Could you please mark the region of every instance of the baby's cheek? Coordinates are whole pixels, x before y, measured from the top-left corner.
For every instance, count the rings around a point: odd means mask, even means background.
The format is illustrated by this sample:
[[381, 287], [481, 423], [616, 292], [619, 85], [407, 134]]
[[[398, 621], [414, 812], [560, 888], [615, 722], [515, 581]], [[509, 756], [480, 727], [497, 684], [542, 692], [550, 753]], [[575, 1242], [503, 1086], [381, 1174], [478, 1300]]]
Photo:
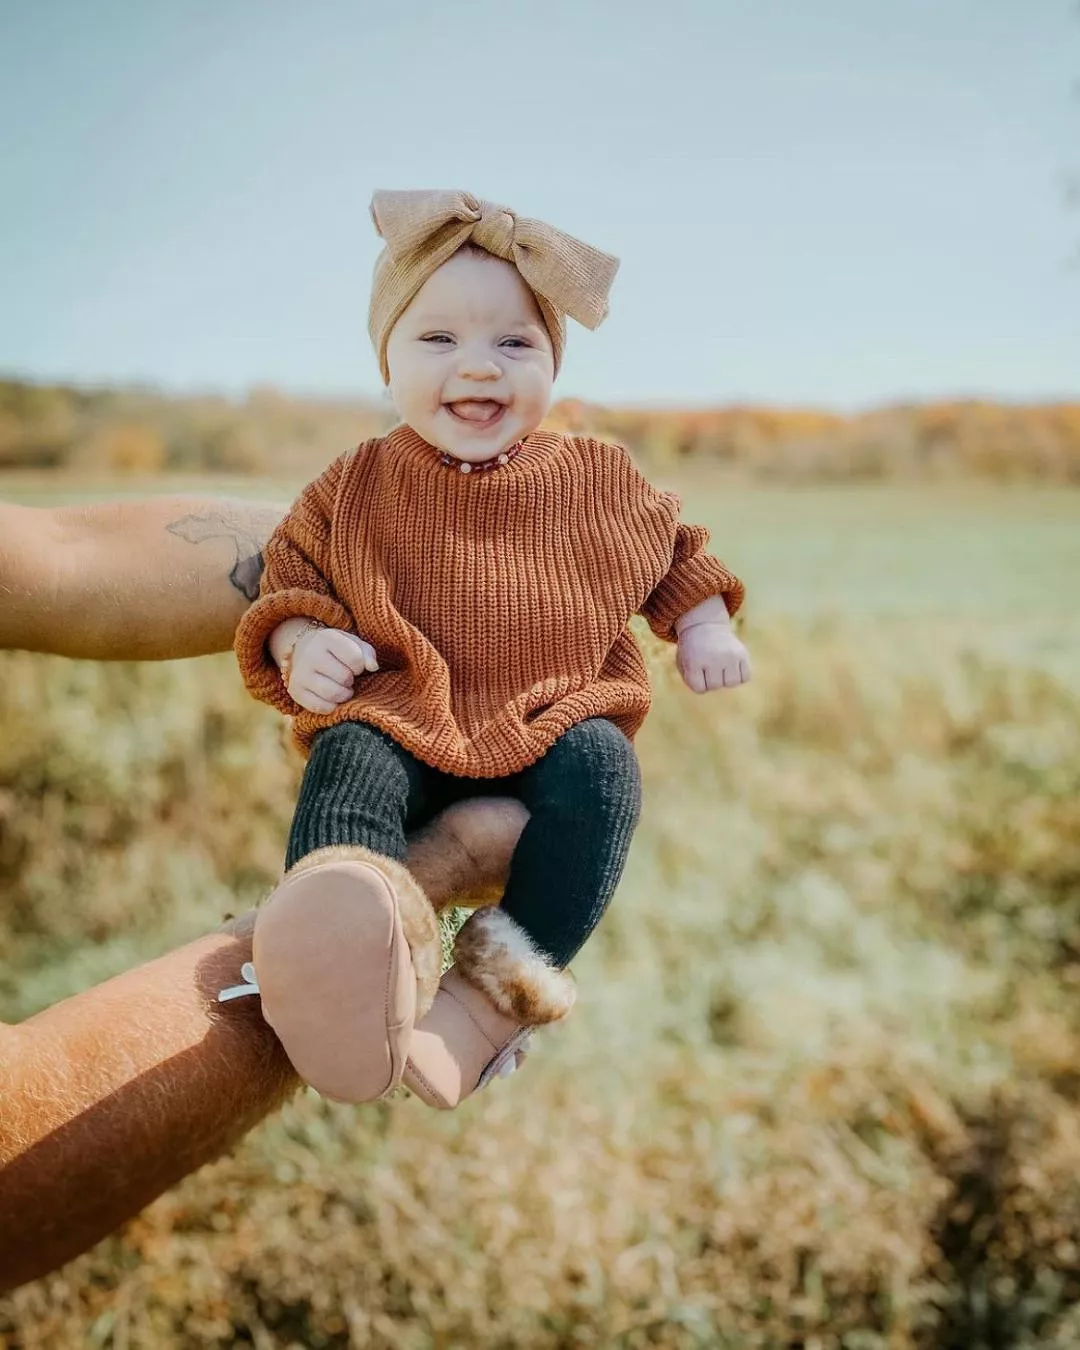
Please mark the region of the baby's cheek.
[[540, 422], [546, 414], [550, 406], [552, 395], [551, 383], [539, 372], [531, 372], [528, 380], [523, 382], [518, 394], [518, 407], [520, 413], [536, 423]]

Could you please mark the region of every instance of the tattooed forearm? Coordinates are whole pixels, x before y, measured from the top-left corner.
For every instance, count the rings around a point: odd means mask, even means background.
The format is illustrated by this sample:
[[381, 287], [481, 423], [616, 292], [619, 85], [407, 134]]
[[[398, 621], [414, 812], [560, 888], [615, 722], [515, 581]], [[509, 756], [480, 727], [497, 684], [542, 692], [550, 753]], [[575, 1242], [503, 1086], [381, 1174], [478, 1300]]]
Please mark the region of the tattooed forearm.
[[237, 621], [258, 595], [266, 545], [287, 509], [284, 505], [239, 500], [172, 496], [47, 508], [15, 506], [0, 501], [0, 648], [19, 648], [93, 660], [167, 660], [227, 651], [232, 645]]
[[257, 550], [254, 554], [238, 559], [229, 573], [229, 581], [251, 602], [258, 598], [261, 575], [264, 567], [264, 557], [261, 550]]
[[203, 510], [188, 514], [165, 525], [170, 533], [192, 544], [218, 539], [230, 541], [234, 550], [234, 561], [228, 575], [230, 584], [250, 602], [257, 598], [264, 562], [263, 547], [280, 520], [281, 512], [259, 507], [244, 508], [237, 506]]

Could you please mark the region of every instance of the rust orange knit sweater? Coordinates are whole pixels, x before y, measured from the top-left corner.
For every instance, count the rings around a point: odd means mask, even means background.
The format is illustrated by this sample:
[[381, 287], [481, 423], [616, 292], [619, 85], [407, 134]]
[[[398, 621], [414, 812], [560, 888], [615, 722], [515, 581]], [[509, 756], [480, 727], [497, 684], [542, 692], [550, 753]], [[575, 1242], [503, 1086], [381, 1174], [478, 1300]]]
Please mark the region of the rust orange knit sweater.
[[[443, 464], [435, 450], [404, 424], [342, 456], [306, 489], [268, 543], [261, 596], [239, 625], [234, 649], [251, 694], [294, 717], [294, 739], [305, 752], [319, 728], [353, 719], [379, 727], [420, 760], [452, 774], [476, 778], [509, 776], [537, 760], [571, 725], [593, 716], [610, 718], [631, 738], [645, 719], [651, 696], [647, 669], [627, 622], [639, 612], [660, 637], [674, 641], [674, 621], [707, 597], [721, 593], [731, 614], [742, 602], [743, 585], [705, 549], [708, 531], [678, 521], [679, 499], [650, 485], [618, 446], [589, 438], [539, 430], [528, 437], [517, 455], [496, 470], [466, 474]], [[358, 676], [353, 698], [326, 715], [303, 710], [288, 696], [265, 641], [281, 620], [303, 614], [362, 636], [377, 652], [379, 672]]]

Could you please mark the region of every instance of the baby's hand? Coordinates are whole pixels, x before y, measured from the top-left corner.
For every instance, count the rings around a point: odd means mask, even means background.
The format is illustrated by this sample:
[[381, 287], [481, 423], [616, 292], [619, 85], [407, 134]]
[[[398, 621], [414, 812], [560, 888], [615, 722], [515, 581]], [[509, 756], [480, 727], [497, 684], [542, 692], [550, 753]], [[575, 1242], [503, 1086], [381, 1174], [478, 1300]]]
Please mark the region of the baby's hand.
[[683, 629], [678, 638], [677, 665], [684, 681], [692, 691], [699, 693], [725, 688], [733, 688], [748, 682], [751, 674], [749, 653], [727, 622], [701, 622]]
[[[298, 705], [311, 712], [326, 713], [352, 697], [355, 678], [363, 673], [378, 671], [377, 655], [371, 645], [347, 631], [325, 627], [319, 627], [302, 633], [291, 649], [291, 660], [280, 661], [288, 693]], [[275, 652], [277, 629], [270, 642], [271, 653]]]

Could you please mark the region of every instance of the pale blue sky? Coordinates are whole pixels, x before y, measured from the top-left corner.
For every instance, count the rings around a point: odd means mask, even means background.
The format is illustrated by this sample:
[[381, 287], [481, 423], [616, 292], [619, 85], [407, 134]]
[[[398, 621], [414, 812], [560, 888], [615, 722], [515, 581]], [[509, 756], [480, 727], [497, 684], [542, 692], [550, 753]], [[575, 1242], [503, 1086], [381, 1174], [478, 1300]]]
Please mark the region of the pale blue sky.
[[542, 218], [622, 257], [609, 320], [593, 335], [574, 326], [559, 393], [601, 401], [715, 403], [746, 400], [853, 407], [885, 400], [979, 394], [1016, 398], [1080, 395], [1080, 269], [1066, 265], [1080, 238], [1080, 213], [1065, 210], [1062, 179], [1080, 164], [1080, 17], [1072, 0], [516, 0], [0, 0], [0, 371], [43, 378], [157, 382], [168, 388], [238, 391], [259, 382], [302, 393], [369, 393], [381, 387], [365, 330], [369, 275], [378, 246], [366, 209], [374, 187], [460, 186]]

